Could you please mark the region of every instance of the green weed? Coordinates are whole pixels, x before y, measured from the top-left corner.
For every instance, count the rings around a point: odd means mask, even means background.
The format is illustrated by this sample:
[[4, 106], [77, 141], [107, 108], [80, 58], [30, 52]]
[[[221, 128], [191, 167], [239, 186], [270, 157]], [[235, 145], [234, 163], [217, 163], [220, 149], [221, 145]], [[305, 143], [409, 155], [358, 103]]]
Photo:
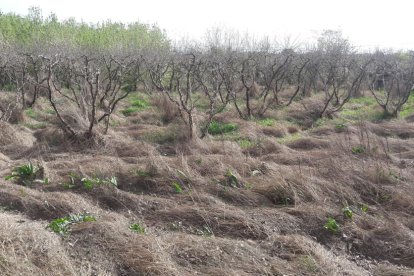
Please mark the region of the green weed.
[[200, 236], [208, 237], [213, 235], [213, 231], [212, 230], [208, 225], [204, 225], [201, 229], [196, 229], [196, 231], [195, 231], [197, 235], [202, 235]]
[[116, 187], [118, 186], [118, 179], [114, 176], [109, 177], [105, 178], [94, 177], [88, 178], [90, 177], [81, 177], [71, 172], [68, 176], [70, 181], [63, 184], [66, 189], [78, 188], [82, 187], [86, 189], [90, 190], [97, 186], [104, 185], [108, 185]]
[[62, 235], [66, 234], [70, 231], [70, 227], [71, 225], [76, 223], [87, 222], [96, 221], [96, 218], [86, 213], [79, 213], [81, 214], [77, 214], [71, 215], [53, 220], [46, 226], [54, 232]]
[[29, 117], [33, 119], [37, 119], [38, 116], [36, 115], [38, 115], [36, 111], [34, 110], [35, 109], [29, 108], [25, 110], [25, 114]]
[[327, 221], [324, 226], [324, 228], [335, 234], [336, 233], [339, 231], [340, 227], [338, 223], [337, 224], [336, 220], [330, 217], [329, 217]]
[[208, 133], [209, 133], [212, 135], [216, 135], [228, 133], [235, 131], [239, 128], [238, 127], [236, 124], [230, 123], [223, 123], [215, 121], [212, 121], [208, 129]]
[[121, 111], [125, 116], [129, 116], [139, 111], [141, 111], [148, 108], [150, 106], [149, 101], [141, 97], [137, 96], [133, 96], [129, 98], [130, 102], [130, 106], [125, 109]]
[[239, 181], [236, 176], [232, 173], [230, 169], [228, 169], [225, 175], [227, 182], [227, 184], [231, 186], [232, 187], [239, 187], [240, 184]]
[[138, 223], [134, 223], [129, 226], [129, 230], [131, 230], [133, 232], [140, 234], [145, 234], [146, 232], [146, 231], [145, 227], [141, 225]]
[[360, 210], [365, 213], [368, 212], [368, 206], [365, 204], [360, 204]]
[[294, 141], [298, 140], [302, 138], [302, 134], [298, 132], [292, 134], [290, 134], [280, 138], [276, 138], [276, 141], [280, 144], [287, 144]]
[[262, 126], [274, 126], [275, 122], [276, 121], [272, 118], [265, 118], [257, 120], [257, 123]]
[[172, 185], [173, 188], [176, 193], [181, 193], [183, 192], [183, 188], [181, 186], [178, 182], [173, 182]]
[[347, 218], [352, 219], [353, 216], [353, 212], [349, 206], [345, 207], [342, 210], [343, 215]]
[[15, 180], [26, 186], [31, 186], [36, 179], [36, 178], [43, 168], [32, 164], [33, 163], [27, 163], [29, 164], [22, 165], [17, 167], [13, 169], [11, 175], [6, 176], [4, 180]]
[[364, 146], [362, 145], [359, 145], [355, 146], [351, 148], [351, 152], [354, 154], [361, 154], [365, 152], [366, 150]]
[[242, 149], [246, 149], [251, 148], [256, 144], [248, 138], [240, 138], [236, 140], [239, 145]]

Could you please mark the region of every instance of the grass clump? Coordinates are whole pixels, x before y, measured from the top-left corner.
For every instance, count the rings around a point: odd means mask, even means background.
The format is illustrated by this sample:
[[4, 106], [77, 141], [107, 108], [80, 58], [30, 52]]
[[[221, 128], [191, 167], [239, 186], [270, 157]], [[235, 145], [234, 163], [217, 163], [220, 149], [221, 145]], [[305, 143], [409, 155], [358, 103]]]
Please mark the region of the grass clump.
[[276, 121], [272, 118], [265, 118], [257, 120], [257, 123], [262, 126], [274, 126], [275, 122]]
[[235, 131], [239, 128], [238, 127], [236, 124], [230, 123], [224, 123], [216, 121], [212, 121], [208, 129], [208, 133], [212, 135], [216, 135], [228, 133]]
[[240, 183], [236, 175], [229, 169], [228, 169], [225, 174], [226, 180], [228, 185], [235, 188], [240, 186]]
[[339, 225], [334, 218], [329, 217], [327, 221], [324, 226], [324, 228], [335, 234], [339, 231]]
[[348, 206], [346, 208], [345, 206], [342, 210], [343, 215], [347, 218], [350, 219], [352, 219], [353, 215], [353, 213], [352, 209]]
[[178, 182], [173, 182], [172, 185], [173, 188], [176, 193], [181, 193], [183, 192], [183, 188], [181, 186]]
[[[43, 170], [44, 169], [40, 166], [33, 165], [32, 163], [29, 163], [24, 165], [18, 166], [13, 169], [11, 174], [6, 176], [4, 180], [16, 180], [17, 182], [26, 186], [31, 186], [36, 180]], [[43, 180], [39, 179], [40, 182], [48, 184], [48, 180], [47, 178], [43, 179]]]
[[351, 152], [354, 154], [361, 154], [365, 152], [366, 150], [364, 146], [362, 145], [359, 145], [355, 146], [351, 148]]
[[31, 108], [29, 108], [25, 110], [25, 114], [29, 117], [33, 119], [37, 119], [38, 116], [35, 110]]
[[302, 134], [298, 132], [294, 133], [293, 133], [280, 138], [277, 138], [276, 141], [280, 144], [285, 144], [298, 140], [302, 138]]
[[148, 108], [150, 104], [149, 105], [149, 101], [148, 101], [142, 97], [138, 96], [131, 96], [129, 100], [129, 107], [121, 111], [125, 116], [129, 116], [139, 111], [141, 111]]
[[70, 227], [71, 225], [76, 223], [87, 222], [96, 221], [96, 218], [86, 213], [82, 213], [78, 214], [75, 214], [53, 220], [46, 226], [54, 232], [62, 235], [66, 234], [70, 231]]
[[350, 99], [348, 103], [346, 103], [340, 113], [341, 117], [351, 120], [355, 121], [360, 120], [379, 121], [384, 119], [384, 113], [379, 107], [376, 101], [373, 97], [361, 97], [355, 98]]
[[146, 232], [146, 231], [145, 227], [138, 223], [134, 223], [129, 226], [129, 230], [131, 230], [133, 232], [140, 234], [145, 234]]
[[252, 141], [248, 138], [241, 138], [237, 139], [237, 142], [242, 149], [246, 149], [251, 148], [255, 145], [255, 142]]

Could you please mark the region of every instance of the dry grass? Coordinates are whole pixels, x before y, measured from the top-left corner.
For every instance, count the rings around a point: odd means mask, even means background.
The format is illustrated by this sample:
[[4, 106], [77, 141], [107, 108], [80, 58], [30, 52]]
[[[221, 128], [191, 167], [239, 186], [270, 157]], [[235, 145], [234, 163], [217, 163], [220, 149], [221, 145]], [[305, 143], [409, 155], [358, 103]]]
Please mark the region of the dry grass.
[[[238, 130], [228, 134], [188, 140], [176, 115], [161, 97], [153, 102], [154, 107], [125, 118], [120, 114], [114, 115], [122, 124], [112, 127], [106, 135], [99, 136], [103, 143], [96, 147], [75, 145], [66, 139], [60, 130], [50, 125], [46, 129], [33, 130], [3, 122], [0, 126], [0, 175], [3, 179], [14, 168], [30, 161], [42, 165], [49, 184], [34, 183], [30, 188], [9, 181], [0, 180], [0, 218], [3, 222], [0, 228], [0, 275], [414, 275], [414, 186], [412, 123], [399, 121], [351, 124], [338, 133], [331, 124], [307, 130], [315, 122], [314, 101], [295, 102], [288, 110], [271, 111], [272, 117], [282, 119], [273, 126], [263, 126], [253, 121], [239, 120], [233, 109], [218, 115], [217, 121], [237, 123]], [[86, 211], [93, 215], [97, 221], [74, 224], [68, 236], [60, 236], [45, 227], [51, 220]], [[102, 184], [89, 189], [82, 186], [70, 187], [70, 175], [81, 177], [106, 179], [116, 175], [118, 186]], [[340, 226], [336, 234], [323, 227], [331, 216]], [[134, 223], [141, 225], [146, 233], [135, 233], [128, 228]], [[346, 217], [341, 210], [348, 206], [353, 212], [352, 219]], [[82, 122], [72, 116], [74, 125], [82, 126]]]

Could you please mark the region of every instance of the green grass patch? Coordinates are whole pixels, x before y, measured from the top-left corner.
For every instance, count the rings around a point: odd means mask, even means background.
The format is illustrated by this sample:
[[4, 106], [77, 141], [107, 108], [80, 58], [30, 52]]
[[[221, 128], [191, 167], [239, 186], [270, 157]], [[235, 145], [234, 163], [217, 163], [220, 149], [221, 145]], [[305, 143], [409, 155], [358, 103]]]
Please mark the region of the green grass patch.
[[34, 109], [30, 108], [29, 108], [25, 110], [25, 114], [29, 117], [33, 119], [37, 119], [38, 115], [36, 111]]
[[129, 105], [127, 108], [121, 111], [123, 115], [128, 116], [129, 116], [137, 112], [147, 109], [150, 105], [150, 103], [148, 99], [141, 95], [140, 96], [136, 95], [135, 95], [128, 97]]
[[216, 135], [228, 133], [236, 131], [238, 128], [238, 126], [236, 124], [232, 123], [224, 123], [216, 121], [212, 121], [208, 129], [208, 133], [213, 134], [211, 135]]
[[402, 108], [401, 112], [399, 114], [400, 117], [405, 118], [409, 116], [414, 114], [414, 93], [411, 93], [411, 94], [408, 99], [406, 103]]
[[280, 138], [277, 138], [276, 141], [280, 144], [286, 144], [300, 139], [301, 137], [302, 139], [302, 134], [298, 132], [292, 134], [290, 134]]
[[27, 127], [27, 128], [35, 130], [39, 129], [43, 129], [47, 127], [47, 124], [42, 122], [38, 123], [26, 123], [23, 125]]
[[257, 120], [257, 123], [262, 126], [274, 126], [275, 124], [275, 119], [271, 118], [265, 118]]
[[246, 149], [251, 148], [257, 144], [253, 141], [252, 141], [248, 138], [240, 138], [236, 140], [239, 145], [242, 149]]
[[145, 234], [146, 232], [146, 231], [145, 227], [138, 223], [134, 223], [129, 226], [129, 230], [138, 234]]
[[361, 97], [359, 98], [354, 98], [350, 99], [348, 103], [346, 103], [340, 113], [339, 113], [342, 118], [350, 120], [360, 120], [379, 121], [384, 119], [384, 113], [382, 109], [381, 109], [376, 101], [373, 97]]

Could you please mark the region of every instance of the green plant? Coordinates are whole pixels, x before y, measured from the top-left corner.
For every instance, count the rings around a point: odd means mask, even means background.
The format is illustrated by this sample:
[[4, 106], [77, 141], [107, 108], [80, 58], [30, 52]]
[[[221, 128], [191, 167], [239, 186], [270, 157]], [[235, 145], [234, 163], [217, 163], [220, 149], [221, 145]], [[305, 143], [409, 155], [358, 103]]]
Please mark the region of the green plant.
[[340, 227], [339, 226], [339, 225], [334, 218], [331, 217], [330, 216], [324, 226], [324, 228], [328, 230], [333, 233], [337, 233], [338, 232]]
[[300, 132], [296, 132], [296, 133], [286, 135], [286, 136], [279, 138], [276, 139], [276, 141], [280, 144], [287, 144], [293, 142], [302, 138], [302, 134]]
[[70, 230], [70, 226], [73, 224], [83, 222], [87, 222], [96, 221], [95, 217], [90, 215], [87, 213], [78, 213], [80, 214], [75, 214], [53, 220], [46, 226], [54, 232], [62, 235], [67, 234]]
[[29, 117], [33, 119], [36, 119], [37, 117], [37, 115], [34, 109], [30, 108], [29, 108], [25, 110], [25, 114]]
[[356, 145], [358, 146], [355, 146], [351, 148], [351, 152], [354, 154], [361, 154], [365, 152], [366, 151], [365, 146], [361, 145]]
[[102, 185], [111, 185], [117, 187], [118, 185], [118, 179], [114, 176], [112, 176], [108, 178], [104, 178], [102, 179], [98, 177], [91, 177], [93, 178], [85, 177], [81, 177], [73, 173], [71, 173], [67, 176], [69, 177], [69, 182], [64, 183], [64, 188], [69, 189], [75, 188], [78, 187], [82, 187], [90, 190], [97, 186]]
[[30, 186], [35, 180], [38, 174], [41, 170], [42, 168], [31, 163], [27, 163], [29, 164], [22, 165], [17, 167], [13, 169], [11, 175], [6, 176], [4, 180], [16, 180], [20, 182], [26, 186]]
[[353, 215], [353, 212], [349, 206], [345, 207], [342, 210], [343, 215], [348, 218], [351, 219], [352, 219]]
[[225, 175], [225, 176], [227, 180], [227, 184], [233, 187], [237, 187], [239, 186], [239, 182], [236, 176], [232, 173], [230, 169], [228, 169]]
[[237, 142], [242, 149], [247, 149], [253, 147], [255, 143], [253, 142], [248, 138], [241, 138], [237, 140]]
[[174, 182], [173, 181], [172, 186], [176, 193], [182, 193], [183, 191], [182, 187], [181, 186], [178, 182]]
[[368, 211], [368, 206], [365, 204], [361, 204], [360, 206], [360, 210], [365, 213]]
[[110, 178], [101, 179], [97, 177], [91, 178], [82, 178], [81, 181], [86, 189], [92, 189], [96, 186], [103, 185], [112, 185], [116, 187], [118, 186], [118, 182], [116, 177], [114, 176], [113, 176]]
[[230, 123], [223, 123], [216, 121], [212, 121], [208, 129], [208, 133], [212, 134], [213, 135], [225, 134], [226, 133], [232, 132], [238, 129], [238, 127], [236, 124]]
[[140, 234], [145, 234], [146, 232], [146, 231], [145, 227], [141, 225], [138, 223], [134, 223], [129, 226], [129, 230], [131, 230], [133, 232]]
[[345, 130], [346, 128], [346, 124], [344, 123], [337, 123], [335, 126], [335, 131], [337, 132], [341, 132]]
[[265, 118], [257, 120], [257, 122], [259, 125], [266, 126], [273, 126], [275, 124], [275, 120], [272, 118]]
[[129, 116], [136, 112], [143, 110], [149, 107], [149, 102], [146, 100], [140, 97], [135, 96], [130, 99], [130, 106], [125, 109], [121, 111], [125, 116]]
[[172, 231], [176, 231], [183, 230], [183, 225], [181, 221], [176, 221], [172, 222], [169, 226], [171, 227], [169, 227]]
[[205, 237], [210, 236], [214, 235], [213, 234], [213, 232], [211, 228], [207, 225], [202, 225], [204, 226], [200, 229], [196, 229], [196, 231], [195, 231], [197, 235], [200, 235]]

